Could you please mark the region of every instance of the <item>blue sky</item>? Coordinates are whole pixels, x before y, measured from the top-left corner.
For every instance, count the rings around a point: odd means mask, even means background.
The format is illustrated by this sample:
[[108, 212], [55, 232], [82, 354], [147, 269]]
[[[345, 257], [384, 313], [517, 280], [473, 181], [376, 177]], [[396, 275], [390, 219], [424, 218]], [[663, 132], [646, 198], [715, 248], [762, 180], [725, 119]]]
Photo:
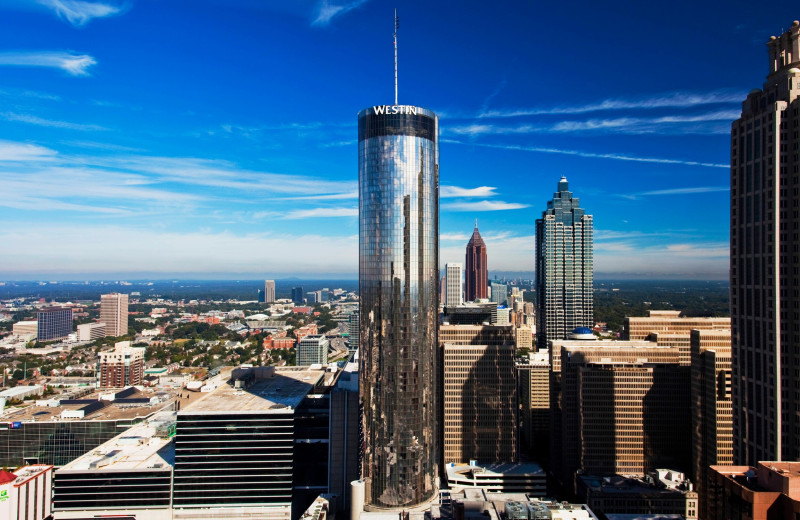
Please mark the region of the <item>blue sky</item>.
[[441, 261], [461, 261], [476, 218], [487, 245], [490, 271], [532, 271], [535, 223], [562, 174], [595, 221], [595, 277], [726, 278], [728, 270], [729, 198], [729, 129], [748, 90], [761, 86], [768, 67], [765, 42], [800, 18], [800, 8], [787, 1], [772, 2], [767, 11], [754, 2], [548, 2], [521, 0], [391, 3], [379, 0], [101, 0], [2, 0], [0, 12], [0, 279], [143, 277], [218, 277], [357, 276], [357, 169], [356, 114], [361, 108], [393, 102], [393, 8], [399, 13], [399, 102], [431, 108], [440, 114]]

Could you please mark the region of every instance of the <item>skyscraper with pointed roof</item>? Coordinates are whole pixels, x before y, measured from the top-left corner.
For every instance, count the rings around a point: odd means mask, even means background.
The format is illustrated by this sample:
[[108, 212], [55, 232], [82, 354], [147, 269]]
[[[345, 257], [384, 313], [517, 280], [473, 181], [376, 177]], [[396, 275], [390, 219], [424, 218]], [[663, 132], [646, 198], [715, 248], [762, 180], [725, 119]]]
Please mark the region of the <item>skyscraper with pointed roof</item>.
[[572, 197], [566, 177], [561, 177], [557, 191], [540, 218], [536, 220], [536, 258], [535, 273], [537, 310], [536, 315], [538, 348], [547, 348], [547, 340], [564, 340], [576, 327], [593, 327], [593, 218], [580, 208], [579, 199]]
[[486, 246], [479, 232], [476, 219], [474, 231], [467, 245], [466, 252], [465, 301], [472, 301], [488, 298], [488, 275]]

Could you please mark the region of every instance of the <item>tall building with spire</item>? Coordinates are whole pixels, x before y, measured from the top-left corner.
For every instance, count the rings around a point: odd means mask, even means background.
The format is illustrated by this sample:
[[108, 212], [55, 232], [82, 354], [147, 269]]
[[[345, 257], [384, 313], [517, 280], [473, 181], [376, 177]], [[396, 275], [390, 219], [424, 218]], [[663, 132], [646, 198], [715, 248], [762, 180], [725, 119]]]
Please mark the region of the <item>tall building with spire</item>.
[[579, 199], [573, 197], [566, 178], [562, 177], [558, 184], [558, 190], [547, 204], [547, 208], [536, 222], [536, 261], [535, 268], [537, 345], [541, 348], [547, 348], [547, 341], [568, 339], [569, 335], [576, 327], [593, 327], [593, 219], [579, 206]]
[[465, 295], [465, 301], [476, 301], [480, 299], [488, 298], [488, 275], [486, 246], [479, 232], [476, 219], [475, 228], [466, 248]]
[[730, 258], [733, 433], [734, 464], [755, 466], [758, 461], [784, 461], [800, 459], [800, 315], [800, 262], [798, 258], [800, 219], [800, 168], [798, 127], [800, 123], [800, 22], [795, 21], [788, 31], [768, 41], [769, 71], [762, 89], [753, 89], [743, 103], [741, 117], [731, 124], [731, 215]]
[[360, 382], [363, 442], [362, 472], [367, 506], [373, 508], [406, 508], [425, 503], [438, 496], [437, 481], [441, 451], [439, 412], [438, 302], [439, 298], [438, 217], [439, 181], [438, 117], [431, 110], [407, 105], [382, 105], [363, 109], [358, 116], [359, 200]]

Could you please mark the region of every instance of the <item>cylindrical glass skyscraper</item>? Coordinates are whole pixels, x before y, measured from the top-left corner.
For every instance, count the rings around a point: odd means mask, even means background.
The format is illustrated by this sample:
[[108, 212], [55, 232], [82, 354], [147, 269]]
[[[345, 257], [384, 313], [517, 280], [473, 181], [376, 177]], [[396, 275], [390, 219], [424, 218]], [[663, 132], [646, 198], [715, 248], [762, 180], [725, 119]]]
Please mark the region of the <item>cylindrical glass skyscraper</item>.
[[358, 114], [359, 178], [359, 277], [360, 311], [360, 387], [363, 416], [362, 474], [367, 486], [366, 503], [377, 508], [406, 507], [424, 503], [436, 496], [440, 450], [437, 427], [438, 349], [437, 331], [439, 282], [438, 259], [438, 117], [431, 111], [417, 106], [372, 106]]

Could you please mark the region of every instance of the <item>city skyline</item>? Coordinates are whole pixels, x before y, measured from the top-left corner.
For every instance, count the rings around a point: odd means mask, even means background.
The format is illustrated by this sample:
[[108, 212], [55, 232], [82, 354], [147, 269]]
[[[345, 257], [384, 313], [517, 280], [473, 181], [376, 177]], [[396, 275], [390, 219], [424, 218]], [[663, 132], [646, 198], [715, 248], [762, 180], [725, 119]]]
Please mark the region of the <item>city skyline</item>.
[[[8, 26], [0, 38], [0, 95], [5, 107], [0, 113], [0, 217], [7, 224], [0, 233], [0, 279], [119, 277], [283, 277], [297, 275], [354, 277], [357, 270], [357, 166], [353, 116], [367, 102], [377, 105], [393, 101], [390, 8], [376, 1], [205, 2], [31, 2], [13, 0], [0, 7]], [[441, 263], [461, 261], [474, 217], [480, 218], [493, 271], [532, 271], [534, 250], [533, 219], [551, 190], [549, 178], [565, 175], [581, 188], [582, 198], [601, 223], [595, 243], [597, 276], [725, 279], [728, 272], [728, 132], [746, 94], [765, 70], [765, 42], [798, 17], [787, 1], [755, 13], [745, 1], [674, 7], [669, 13], [626, 5], [546, 6], [515, 2], [493, 9], [481, 3], [402, 6], [399, 36], [399, 100], [430, 107], [442, 116]], [[712, 60], [701, 58], [697, 48], [726, 48]], [[427, 47], [448, 59], [431, 62], [419, 59]]]

